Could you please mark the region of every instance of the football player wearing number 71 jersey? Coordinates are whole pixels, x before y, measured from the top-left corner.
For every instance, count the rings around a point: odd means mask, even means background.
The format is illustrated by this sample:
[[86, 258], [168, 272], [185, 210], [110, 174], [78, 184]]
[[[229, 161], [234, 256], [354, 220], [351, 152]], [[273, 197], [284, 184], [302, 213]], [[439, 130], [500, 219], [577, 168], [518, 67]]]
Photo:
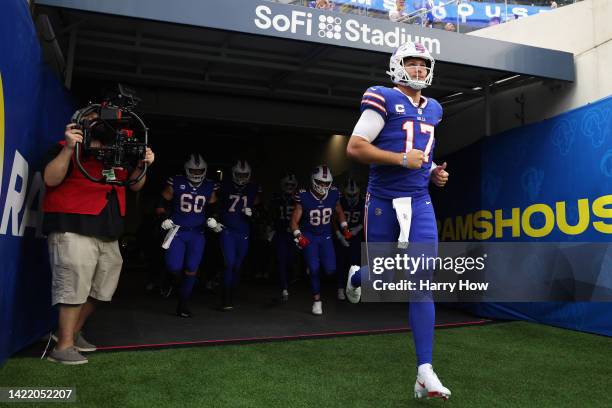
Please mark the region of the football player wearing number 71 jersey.
[[[445, 163], [437, 167], [432, 160], [435, 143], [434, 132], [442, 117], [442, 107], [438, 102], [421, 94], [421, 90], [432, 83], [435, 62], [427, 49], [420, 43], [408, 42], [399, 47], [390, 58], [388, 73], [396, 87], [373, 86], [367, 89], [361, 101], [361, 114], [347, 146], [347, 154], [358, 161], [370, 165], [364, 227], [366, 242], [397, 243], [418, 242], [430, 252], [427, 256], [436, 256], [438, 243], [436, 221], [428, 189], [430, 181], [440, 187], [444, 186], [448, 178]], [[421, 294], [421, 300], [410, 302], [409, 317], [416, 352], [417, 378], [414, 389], [415, 397], [439, 397], [446, 399], [450, 397], [451, 391], [442, 385], [432, 367], [432, 353], [434, 334], [435, 311], [431, 292]], [[368, 275], [358, 266], [352, 266], [349, 271], [346, 292], [347, 299], [354, 303], [359, 302], [361, 278]], [[431, 278], [432, 271], [423, 269], [416, 272], [416, 276], [422, 279]]]
[[[177, 316], [186, 318], [193, 317], [188, 305], [196, 278], [197, 272], [203, 256], [205, 244], [204, 227], [206, 223], [205, 214], [205, 205], [216, 202], [215, 183], [205, 179], [207, 169], [207, 165], [200, 154], [191, 154], [184, 165], [185, 175], [177, 175], [168, 179], [167, 184], [162, 193], [163, 200], [171, 201], [172, 214], [161, 225], [164, 230], [178, 229], [165, 254], [165, 260], [168, 271], [177, 277], [184, 271], [181, 283], [177, 311]], [[166, 211], [160, 207], [159, 211]]]
[[290, 227], [298, 247], [303, 250], [305, 261], [310, 271], [311, 287], [313, 298], [312, 314], [317, 315], [322, 315], [322, 303], [320, 293], [320, 280], [319, 273], [321, 265], [328, 275], [334, 274], [336, 267], [336, 260], [334, 246], [332, 238], [332, 224], [333, 216], [336, 215], [342, 229], [341, 235], [348, 241], [351, 237], [344, 213], [339, 201], [339, 193], [336, 187], [331, 186], [333, 178], [330, 169], [326, 166], [317, 166], [311, 176], [311, 184], [309, 190], [300, 189], [295, 195], [295, 206], [290, 223]]

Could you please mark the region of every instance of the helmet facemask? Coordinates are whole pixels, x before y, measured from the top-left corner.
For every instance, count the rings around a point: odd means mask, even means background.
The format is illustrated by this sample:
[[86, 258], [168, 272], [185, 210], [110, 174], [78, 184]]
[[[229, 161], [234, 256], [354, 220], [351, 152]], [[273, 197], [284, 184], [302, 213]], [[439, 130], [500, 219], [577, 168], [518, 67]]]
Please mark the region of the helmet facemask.
[[327, 166], [317, 166], [313, 171], [311, 178], [311, 190], [317, 194], [321, 196], [326, 195], [332, 185], [333, 177], [330, 170]]
[[345, 195], [347, 201], [350, 205], [354, 205], [358, 202], [359, 198], [360, 190], [356, 182], [351, 179], [350, 178], [344, 190], [344, 197]]
[[202, 183], [205, 178], [207, 169], [207, 165], [200, 154], [192, 154], [184, 165], [185, 173], [187, 178], [189, 182], [195, 185]]
[[234, 183], [239, 186], [244, 186], [250, 181], [251, 177], [251, 168], [247, 161], [239, 160], [232, 168], [232, 178]]
[[297, 188], [298, 183], [296, 178], [295, 175], [291, 174], [284, 177], [281, 181], [281, 191], [285, 194], [290, 195], [294, 193]]
[[[390, 75], [393, 83], [406, 86], [416, 90], [421, 90], [432, 84], [435, 60], [431, 56], [425, 47], [418, 43], [409, 43], [404, 44], [398, 48], [390, 58], [388, 75]], [[411, 58], [424, 60], [427, 72], [423, 78], [416, 76], [413, 79], [407, 71], [405, 64]]]
[[314, 192], [322, 196], [326, 194], [329, 190], [331, 186], [331, 181], [329, 182], [324, 181], [313, 178], [312, 181], [311, 185]]

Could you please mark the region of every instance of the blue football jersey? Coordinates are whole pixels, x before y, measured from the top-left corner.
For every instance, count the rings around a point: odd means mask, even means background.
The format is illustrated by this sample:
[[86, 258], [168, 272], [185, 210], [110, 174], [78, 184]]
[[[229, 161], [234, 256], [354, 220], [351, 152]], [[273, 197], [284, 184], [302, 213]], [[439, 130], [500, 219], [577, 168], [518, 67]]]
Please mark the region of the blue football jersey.
[[172, 186], [173, 192], [173, 199], [171, 219], [176, 224], [186, 228], [191, 228], [200, 226], [205, 223], [205, 206], [210, 199], [215, 188], [215, 183], [209, 180], [204, 180], [199, 186], [194, 187], [184, 175], [177, 175], [168, 179], [167, 183]]
[[381, 115], [385, 122], [385, 126], [372, 144], [381, 149], [394, 152], [407, 152], [412, 149], [422, 150], [426, 156], [427, 160], [420, 169], [409, 169], [398, 166], [371, 164], [369, 173], [368, 192], [373, 195], [385, 199], [391, 199], [410, 196], [417, 197], [427, 193], [429, 178], [435, 144], [434, 130], [441, 120], [443, 111], [441, 105], [434, 99], [421, 97], [423, 102], [417, 107], [412, 102], [399, 88], [391, 88], [380, 86], [375, 86], [367, 89], [361, 102], [361, 112], [367, 109], [371, 109]]
[[293, 212], [295, 205], [294, 199], [292, 195], [284, 194], [275, 195], [271, 201], [271, 206], [272, 212], [276, 215], [276, 219], [274, 220], [274, 224], [276, 231], [288, 231], [290, 222]]
[[363, 217], [365, 205], [365, 201], [363, 198], [359, 198], [356, 202], [351, 205], [343, 195], [340, 199], [340, 203], [343, 209], [349, 228], [352, 228], [358, 225], [363, 224]]
[[220, 208], [222, 223], [228, 228], [233, 231], [249, 234], [250, 228], [250, 217], [246, 216], [242, 210], [247, 207], [252, 209], [254, 205], [255, 197], [261, 190], [258, 186], [253, 183], [249, 183], [244, 186], [238, 186], [230, 180], [222, 183], [217, 193], [219, 199], [221, 204]]
[[303, 210], [300, 222], [300, 231], [307, 232], [317, 235], [330, 235], [332, 231], [331, 222], [335, 209], [337, 203], [339, 199], [339, 192], [337, 188], [332, 185], [326, 195], [320, 199], [318, 198], [309, 190], [300, 189], [295, 195], [295, 202], [301, 204]]

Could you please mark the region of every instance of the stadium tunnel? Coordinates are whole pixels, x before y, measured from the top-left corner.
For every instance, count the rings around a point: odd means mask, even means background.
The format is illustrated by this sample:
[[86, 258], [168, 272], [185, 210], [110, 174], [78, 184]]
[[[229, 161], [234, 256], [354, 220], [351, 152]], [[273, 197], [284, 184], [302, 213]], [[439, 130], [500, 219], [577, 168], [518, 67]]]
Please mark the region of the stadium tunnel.
[[[200, 151], [209, 164], [209, 175], [226, 171], [237, 158], [246, 158], [253, 166], [255, 178], [267, 194], [276, 190], [282, 171], [294, 171], [302, 183], [306, 181], [311, 167], [321, 162], [329, 163], [340, 184], [351, 173], [365, 184], [367, 169], [346, 160], [344, 148], [357, 117], [361, 95], [369, 86], [390, 84], [386, 71], [392, 47], [387, 44], [339, 41], [320, 36], [257, 28], [256, 20], [265, 25], [273, 15], [314, 20], [328, 16], [323, 12], [264, 1], [230, 0], [216, 3], [213, 10], [194, 0], [179, 1], [170, 9], [165, 1], [132, 1], [129, 7], [117, 3], [62, 0], [37, 0], [34, 7], [34, 16], [48, 64], [55, 68], [80, 105], [99, 97], [118, 82], [134, 88], [142, 101], [138, 108], [150, 130], [150, 143], [157, 154], [144, 195], [157, 198], [165, 177], [181, 171], [186, 152]], [[347, 22], [349, 18], [373, 29], [398, 33], [398, 37], [420, 39], [429, 46], [436, 61], [434, 83], [424, 94], [437, 100], [444, 106], [446, 118], [459, 115], [472, 103], [486, 101], [482, 117], [484, 135], [490, 135], [491, 111], [489, 101], [491, 95], [542, 81], [573, 81], [574, 73], [572, 54], [410, 26], [399, 28], [397, 24], [361, 16], [339, 16]], [[436, 135], [439, 144], [444, 147], [437, 156], [449, 154], [475, 141], [473, 136], [444, 126], [444, 121]], [[98, 333], [107, 333], [101, 344], [113, 344], [112, 339], [126, 334], [112, 324], [115, 319], [126, 319], [120, 299]], [[153, 339], [129, 338], [127, 342], [181, 340], [178, 327], [171, 338], [156, 332]], [[399, 310], [389, 319], [369, 328], [384, 330], [395, 322], [405, 320], [403, 310]], [[275, 331], [268, 326], [254, 330], [257, 335], [268, 335]], [[128, 228], [139, 224], [139, 214], [128, 218]], [[363, 328], [349, 323], [340, 328], [349, 332]], [[143, 208], [148, 198], [140, 197], [132, 206]], [[177, 326], [176, 321], [161, 317], [162, 323], [170, 327]], [[315, 330], [307, 323], [297, 328], [302, 332]], [[214, 318], [210, 327], [223, 325], [221, 318]], [[249, 329], [252, 322], [247, 319], [237, 325]], [[159, 315], [151, 318], [149, 329], [159, 322]], [[451, 316], [449, 321], [465, 321], [465, 316]]]
[[[357, 178], [365, 182], [366, 170], [347, 161], [343, 152], [347, 137], [332, 135], [349, 135], [358, 116], [360, 96], [370, 85], [390, 85], [386, 69], [391, 48], [358, 42], [352, 46], [338, 45], [325, 37], [292, 35], [291, 31], [259, 30], [260, 26], [277, 15], [308, 18], [303, 8], [263, 1], [223, 1], [210, 8], [193, 1], [183, 1], [170, 12], [162, 2], [135, 2], [128, 8], [119, 5], [61, 0], [36, 1], [35, 16], [48, 61], [62, 74], [66, 85], [82, 104], [101, 95], [103, 91], [118, 82], [134, 87], [142, 101], [138, 107], [151, 131], [151, 143], [158, 156], [158, 164], [152, 169], [154, 180], [147, 188], [159, 187], [162, 178], [180, 169], [185, 152], [201, 151], [213, 171], [226, 170], [236, 158], [245, 157], [252, 162], [255, 176], [267, 192], [276, 190], [280, 173], [289, 170], [297, 173], [301, 181], [306, 181], [311, 167], [327, 161], [335, 175], [358, 174]], [[547, 79], [566, 81], [573, 79], [573, 62], [571, 54], [410, 26], [397, 31], [401, 36], [422, 39], [437, 60], [433, 85], [424, 94], [439, 100], [445, 109], [445, 117], [459, 115], [468, 103], [489, 98], [493, 94]], [[474, 141], [469, 136], [444, 127], [444, 120], [436, 135], [441, 154], [448, 154]], [[349, 16], [366, 24], [377, 24], [388, 31], [396, 24], [360, 16]], [[490, 134], [491, 110], [486, 104], [483, 119], [486, 134]]]

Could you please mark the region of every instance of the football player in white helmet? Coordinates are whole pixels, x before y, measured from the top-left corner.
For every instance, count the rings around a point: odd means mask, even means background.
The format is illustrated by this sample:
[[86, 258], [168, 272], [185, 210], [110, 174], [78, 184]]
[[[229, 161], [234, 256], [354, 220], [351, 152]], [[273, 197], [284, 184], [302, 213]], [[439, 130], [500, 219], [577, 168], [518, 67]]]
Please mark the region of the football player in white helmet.
[[251, 168], [249, 164], [246, 160], [238, 160], [232, 168], [232, 179], [234, 183], [238, 186], [244, 186], [250, 181], [251, 177]]
[[331, 172], [327, 166], [317, 166], [314, 170], [311, 176], [311, 190], [315, 193], [320, 196], [324, 196], [329, 190], [332, 184], [333, 178]]
[[[205, 211], [206, 205], [216, 202], [216, 186], [214, 182], [205, 179], [207, 167], [206, 163], [200, 154], [194, 153], [189, 155], [184, 165], [185, 175], [177, 175], [169, 178], [166, 186], [161, 194], [166, 203], [161, 203], [156, 212], [161, 215], [166, 213], [166, 207], [171, 208], [171, 212], [161, 224], [162, 229], [168, 231], [162, 247], [166, 248], [165, 259], [167, 270], [177, 278], [181, 278], [179, 300], [176, 312], [177, 316], [187, 318], [192, 317], [189, 302], [199, 266], [203, 257], [205, 244], [204, 228], [206, 224]], [[209, 218], [208, 224], [210, 227], [210, 221], [215, 219]]]
[[224, 261], [223, 292], [221, 309], [225, 311], [233, 310], [233, 295], [239, 281], [239, 272], [248, 250], [251, 227], [254, 215], [254, 210], [260, 203], [261, 188], [251, 180], [252, 172], [251, 167], [246, 160], [238, 160], [232, 168], [232, 180], [222, 182], [217, 192], [220, 203], [221, 221], [225, 227], [221, 233], [220, 240]]
[[351, 236], [339, 198], [339, 192], [337, 188], [332, 186], [333, 177], [328, 166], [321, 165], [315, 168], [312, 172], [310, 190], [300, 189], [295, 196], [295, 206], [290, 223], [290, 227], [293, 233], [294, 239], [299, 248], [303, 250], [304, 258], [310, 271], [311, 287], [313, 297], [312, 314], [317, 315], [323, 314], [320, 292], [320, 278], [319, 273], [322, 267], [326, 274], [334, 274], [336, 269], [336, 257], [332, 237], [332, 228], [335, 216], [341, 227], [343, 236], [346, 240], [350, 240]]
[[184, 168], [186, 176], [190, 183], [194, 186], [199, 186], [205, 178], [207, 170], [207, 164], [204, 160], [200, 154], [193, 153], [189, 155], [188, 160], [184, 163]]
[[[367, 202], [365, 212], [365, 223], [366, 243], [387, 242], [397, 242], [404, 247], [407, 242], [420, 244], [427, 256], [437, 256], [437, 232], [435, 216], [428, 189], [430, 182], [442, 187], [448, 178], [446, 163], [438, 167], [432, 161], [435, 144], [435, 130], [442, 118], [443, 108], [437, 101], [422, 95], [421, 91], [433, 83], [435, 60], [423, 43], [407, 42], [399, 47], [390, 57], [388, 74], [395, 87], [375, 86], [366, 89], [361, 101], [361, 114], [347, 146], [347, 155], [362, 163], [370, 165]], [[445, 399], [450, 397], [451, 391], [442, 385], [432, 368], [432, 356], [435, 310], [431, 292], [421, 291], [410, 295], [418, 295], [424, 300], [411, 302], [409, 312], [417, 363], [417, 380], [415, 384], [415, 397], [440, 397]], [[361, 295], [361, 283], [370, 284], [367, 271], [356, 265], [350, 268], [346, 288], [346, 295], [350, 302], [358, 302]], [[426, 280], [433, 272], [427, 268], [421, 268], [413, 273], [410, 279]]]
[[394, 84], [406, 86], [419, 91], [431, 85], [433, 78], [435, 61], [427, 49], [422, 44], [413, 42], [407, 42], [402, 45], [394, 52], [390, 58], [389, 69], [387, 72]]

